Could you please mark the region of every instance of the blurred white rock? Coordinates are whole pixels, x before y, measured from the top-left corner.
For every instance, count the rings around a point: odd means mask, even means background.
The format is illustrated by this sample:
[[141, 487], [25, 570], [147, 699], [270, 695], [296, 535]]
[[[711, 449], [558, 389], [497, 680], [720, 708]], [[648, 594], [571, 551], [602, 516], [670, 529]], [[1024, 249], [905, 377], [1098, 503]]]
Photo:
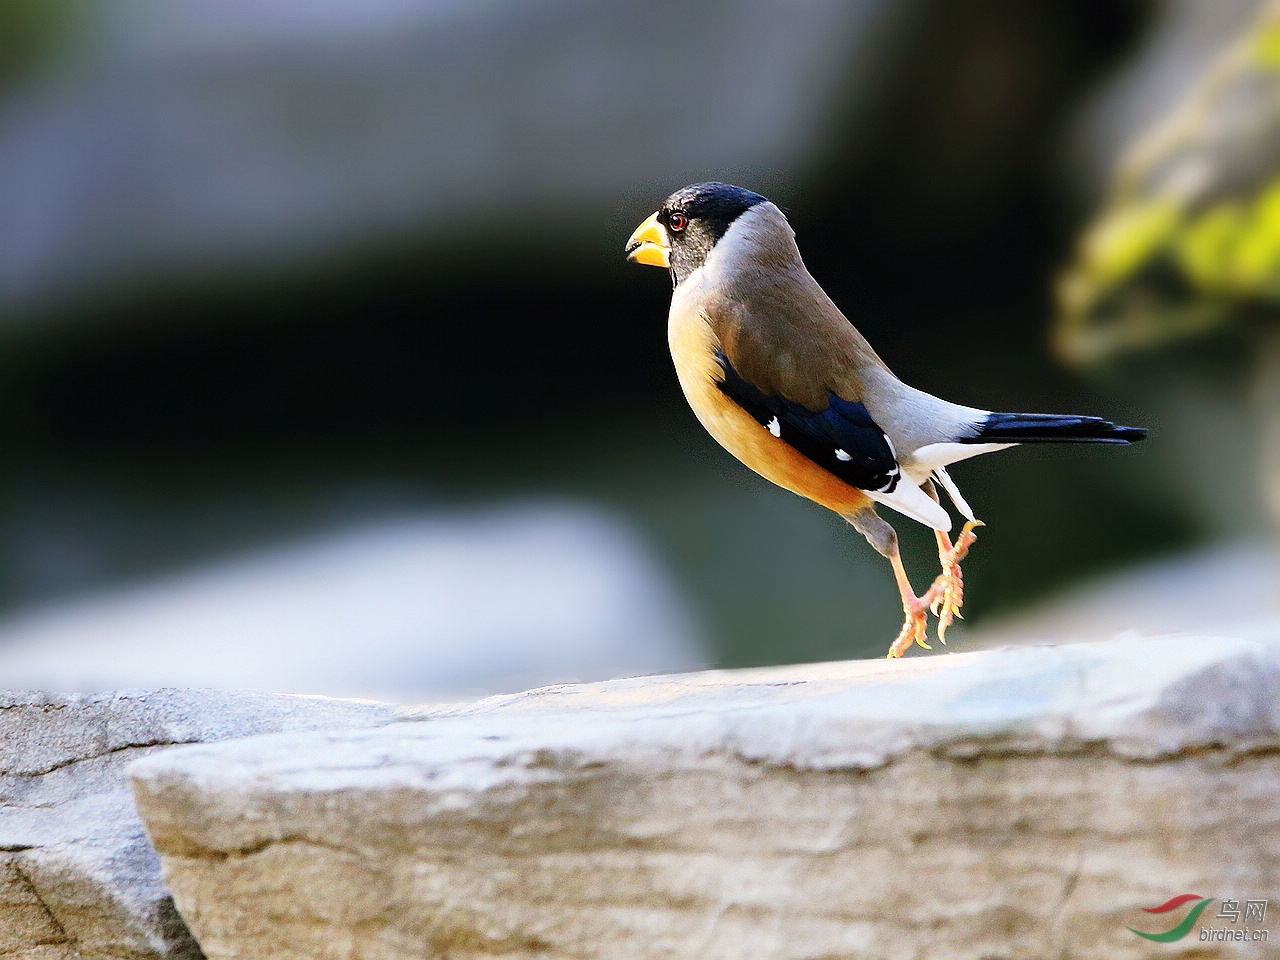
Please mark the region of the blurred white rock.
[[751, 171], [752, 187], [773, 190], [818, 150], [836, 114], [847, 114], [883, 54], [882, 35], [902, 17], [895, 4], [817, 0], [795, 6], [765, 0], [628, 4], [551, 0], [536, 3], [380, 0], [171, 3], [161, 0], [83, 5], [90, 18], [65, 64], [0, 108], [0, 304], [30, 303], [95, 286], [166, 274], [227, 269], [257, 273], [360, 244], [404, 237], [509, 234], [538, 214], [555, 211], [555, 243], [600, 249], [602, 222], [618, 219], [608, 244], [620, 247], [634, 220], [657, 198], [688, 181]]
[[694, 669], [707, 662], [699, 629], [680, 595], [635, 533], [611, 515], [585, 508], [543, 504], [464, 514], [410, 515], [150, 582], [35, 609], [0, 621], [0, 687], [85, 692], [137, 687], [208, 687], [421, 701], [480, 692], [512, 691], [542, 684]]
[[1128, 634], [1147, 635], [1193, 634], [1204, 636], [1274, 636], [1280, 620], [1280, 547], [1265, 541], [1221, 545], [1144, 565], [1081, 585], [1010, 616], [989, 619], [964, 633], [958, 650], [1030, 643], [1069, 643]]

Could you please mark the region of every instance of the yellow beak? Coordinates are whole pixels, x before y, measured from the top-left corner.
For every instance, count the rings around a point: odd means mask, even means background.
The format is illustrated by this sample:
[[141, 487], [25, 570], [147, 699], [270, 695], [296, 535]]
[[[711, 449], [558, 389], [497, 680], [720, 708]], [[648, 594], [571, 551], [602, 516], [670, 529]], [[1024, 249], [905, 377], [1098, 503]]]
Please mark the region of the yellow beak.
[[625, 249], [628, 261], [666, 268], [670, 268], [669, 250], [670, 244], [666, 230], [658, 220], [656, 211], [638, 227], [628, 240]]

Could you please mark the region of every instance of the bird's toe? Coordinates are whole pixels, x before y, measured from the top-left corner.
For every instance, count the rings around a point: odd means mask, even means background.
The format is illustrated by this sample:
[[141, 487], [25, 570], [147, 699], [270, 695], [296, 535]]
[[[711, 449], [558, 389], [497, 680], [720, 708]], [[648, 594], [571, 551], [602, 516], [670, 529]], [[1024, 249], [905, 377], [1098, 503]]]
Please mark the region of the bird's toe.
[[900, 632], [891, 645], [887, 654], [887, 658], [901, 658], [913, 644], [926, 649], [933, 649], [927, 642], [927, 621], [925, 612], [927, 608], [927, 604], [921, 601], [918, 608], [910, 607], [906, 609], [904, 623]]

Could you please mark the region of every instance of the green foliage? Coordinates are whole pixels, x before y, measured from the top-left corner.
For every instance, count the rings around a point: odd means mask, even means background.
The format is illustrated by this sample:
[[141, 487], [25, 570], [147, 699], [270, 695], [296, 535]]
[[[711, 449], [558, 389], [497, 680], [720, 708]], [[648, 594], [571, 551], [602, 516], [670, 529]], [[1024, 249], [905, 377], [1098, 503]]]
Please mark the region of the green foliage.
[[1074, 263], [1060, 280], [1056, 345], [1061, 356], [1081, 363], [1202, 333], [1246, 313], [1252, 316], [1280, 311], [1280, 0], [1269, 5], [1257, 25], [1212, 66], [1181, 105], [1132, 146], [1118, 170], [1110, 203], [1082, 235]]

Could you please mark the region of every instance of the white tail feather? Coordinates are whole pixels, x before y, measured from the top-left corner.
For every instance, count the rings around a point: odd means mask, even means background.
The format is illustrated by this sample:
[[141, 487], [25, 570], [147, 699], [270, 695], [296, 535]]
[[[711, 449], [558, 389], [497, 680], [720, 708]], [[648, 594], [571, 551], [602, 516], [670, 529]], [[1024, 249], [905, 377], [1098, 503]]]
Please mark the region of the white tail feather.
[[934, 474], [941, 485], [945, 490], [955, 506], [967, 520], [977, 522], [973, 511], [944, 467], [940, 466], [935, 469]]

